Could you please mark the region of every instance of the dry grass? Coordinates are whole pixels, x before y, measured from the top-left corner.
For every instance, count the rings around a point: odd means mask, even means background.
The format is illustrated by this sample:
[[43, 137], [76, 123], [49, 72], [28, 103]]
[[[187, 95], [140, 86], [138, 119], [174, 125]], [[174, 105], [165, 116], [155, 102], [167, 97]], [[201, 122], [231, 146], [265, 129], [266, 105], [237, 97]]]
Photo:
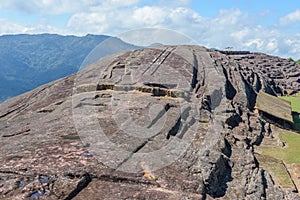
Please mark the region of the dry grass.
[[294, 129], [296, 130], [300, 130], [300, 113], [299, 115], [300, 111], [300, 93], [299, 93], [295, 96], [281, 96], [280, 98], [288, 101], [291, 102], [292, 111], [294, 112], [293, 116], [294, 124]]
[[263, 92], [260, 92], [258, 95], [256, 105], [258, 109], [264, 112], [274, 116], [278, 118], [283, 119], [290, 122], [293, 122], [291, 106], [291, 103], [288, 101], [268, 94]]
[[282, 96], [278, 98], [280, 98], [288, 101], [291, 102], [292, 111], [295, 112], [296, 112], [300, 113], [300, 93], [298, 97], [298, 95], [296, 96]]
[[270, 156], [261, 155], [257, 154], [256, 157], [263, 168], [267, 169], [274, 179], [276, 183], [282, 187], [283, 188], [294, 188], [294, 185], [292, 180], [291, 179], [289, 174], [281, 160], [276, 159]]
[[[293, 166], [300, 166], [300, 150], [299, 146], [300, 142], [300, 134], [290, 131], [285, 130], [274, 126], [272, 126], [273, 134], [274, 138], [264, 138], [263, 143], [256, 148], [256, 156], [261, 166], [269, 171], [274, 179], [279, 184], [283, 187], [288, 187], [294, 190], [295, 186], [291, 184], [292, 179], [298, 188], [300, 185], [299, 179], [300, 175], [300, 170], [296, 170]], [[285, 145], [284, 147], [280, 146], [280, 139]]]
[[275, 145], [273, 146], [262, 147], [262, 154], [264, 155], [273, 157], [284, 161], [285, 163], [290, 164], [300, 164], [300, 150], [299, 146], [300, 142], [300, 134], [299, 134], [289, 131], [281, 129], [277, 129], [279, 130], [279, 138], [286, 144], [286, 148], [279, 147]]

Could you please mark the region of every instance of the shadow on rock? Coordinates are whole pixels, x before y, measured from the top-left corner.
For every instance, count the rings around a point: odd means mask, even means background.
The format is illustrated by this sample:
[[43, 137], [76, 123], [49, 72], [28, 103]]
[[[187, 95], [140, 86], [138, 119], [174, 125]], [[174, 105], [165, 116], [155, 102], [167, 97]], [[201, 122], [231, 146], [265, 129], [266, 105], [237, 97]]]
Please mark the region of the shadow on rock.
[[229, 163], [229, 159], [223, 156], [220, 156], [220, 157], [217, 161], [214, 166], [214, 170], [211, 173], [209, 179], [209, 183], [206, 188], [206, 193], [212, 197], [215, 198], [223, 197], [226, 193], [228, 187], [227, 183], [233, 180], [231, 175], [232, 171], [232, 168]]

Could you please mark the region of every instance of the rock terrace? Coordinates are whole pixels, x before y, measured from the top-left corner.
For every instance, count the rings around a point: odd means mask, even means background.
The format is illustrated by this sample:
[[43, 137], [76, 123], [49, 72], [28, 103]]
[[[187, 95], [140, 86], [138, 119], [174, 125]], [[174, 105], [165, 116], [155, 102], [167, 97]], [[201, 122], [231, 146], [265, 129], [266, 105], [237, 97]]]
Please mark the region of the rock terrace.
[[195, 199], [300, 199], [295, 188], [282, 188], [276, 184], [271, 176], [258, 162], [253, 149], [260, 144], [265, 136], [273, 135], [270, 125], [254, 112], [254, 108], [258, 92], [262, 91], [272, 94], [283, 94], [289, 91], [299, 92], [299, 65], [280, 58], [257, 53], [238, 55], [227, 55], [198, 46], [164, 46], [153, 48], [124, 52], [106, 57], [75, 74], [40, 87], [10, 100], [0, 105], [0, 147], [2, 154], [0, 158], [0, 199]]

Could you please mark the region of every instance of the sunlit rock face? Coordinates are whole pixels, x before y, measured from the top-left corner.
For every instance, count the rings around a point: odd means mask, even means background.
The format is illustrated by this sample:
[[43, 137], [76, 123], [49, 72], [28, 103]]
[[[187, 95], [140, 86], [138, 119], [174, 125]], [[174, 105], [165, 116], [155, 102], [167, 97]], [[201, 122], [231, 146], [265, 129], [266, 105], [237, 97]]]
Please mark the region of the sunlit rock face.
[[[48, 199], [199, 199], [211, 198], [232, 199], [298, 199], [295, 188], [280, 188], [273, 180], [270, 174], [261, 167], [255, 157], [254, 149], [265, 137], [273, 134], [269, 124], [255, 112], [255, 104], [258, 92], [263, 91], [271, 94], [284, 93], [287, 89], [299, 91], [299, 81], [295, 78], [287, 80], [278, 78], [271, 79], [263, 67], [259, 67], [263, 59], [273, 59], [272, 66], [287, 61], [262, 54], [247, 53], [228, 55], [198, 46], [161, 46], [144, 49], [124, 52], [109, 56], [102, 59], [75, 74], [40, 87], [32, 91], [12, 99], [0, 105], [0, 147], [2, 154], [0, 158], [0, 191], [1, 199], [43, 198]], [[297, 72], [297, 66], [290, 63], [289, 68], [292, 74]]]

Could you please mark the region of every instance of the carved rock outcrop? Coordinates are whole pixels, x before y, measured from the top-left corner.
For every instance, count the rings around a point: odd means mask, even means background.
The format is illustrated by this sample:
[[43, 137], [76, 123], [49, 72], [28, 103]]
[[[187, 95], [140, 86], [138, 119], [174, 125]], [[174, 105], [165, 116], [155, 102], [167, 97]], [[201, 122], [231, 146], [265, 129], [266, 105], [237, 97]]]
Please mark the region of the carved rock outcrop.
[[[129, 51], [106, 57], [100, 60], [75, 74], [48, 84], [10, 100], [0, 105], [0, 149], [2, 153], [0, 157], [0, 199], [7, 199], [186, 199], [285, 199], [298, 198], [297, 193], [278, 187], [270, 175], [261, 167], [255, 157], [253, 148], [261, 143], [265, 135], [272, 135], [269, 125], [254, 112], [254, 107], [257, 93], [262, 90], [271, 93], [283, 93], [288, 89], [299, 91], [299, 83], [293, 75], [297, 73], [297, 66], [284, 60], [261, 54], [226, 55], [197, 46], [160, 46], [162, 47]], [[261, 66], [268, 64], [267, 59], [276, 60], [282, 65], [287, 64], [286, 70], [290, 77], [286, 82], [276, 70], [276, 66], [265, 69]], [[272, 70], [271, 76], [264, 74], [262, 70]]]

